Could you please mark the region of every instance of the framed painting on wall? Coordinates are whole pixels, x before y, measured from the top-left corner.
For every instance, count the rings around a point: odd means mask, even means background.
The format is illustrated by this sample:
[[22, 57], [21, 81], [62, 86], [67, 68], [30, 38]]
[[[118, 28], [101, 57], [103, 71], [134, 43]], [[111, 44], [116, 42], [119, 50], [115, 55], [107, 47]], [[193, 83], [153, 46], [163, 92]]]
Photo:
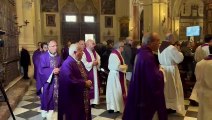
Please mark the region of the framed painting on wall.
[[115, 0], [101, 0], [101, 13], [104, 14], [115, 14]]
[[113, 28], [113, 16], [105, 16], [105, 28]]
[[120, 36], [121, 38], [125, 38], [129, 36], [129, 23], [120, 23]]
[[55, 18], [55, 14], [46, 14], [46, 26], [55, 27], [56, 25]]
[[41, 11], [44, 12], [58, 12], [58, 0], [41, 0]]

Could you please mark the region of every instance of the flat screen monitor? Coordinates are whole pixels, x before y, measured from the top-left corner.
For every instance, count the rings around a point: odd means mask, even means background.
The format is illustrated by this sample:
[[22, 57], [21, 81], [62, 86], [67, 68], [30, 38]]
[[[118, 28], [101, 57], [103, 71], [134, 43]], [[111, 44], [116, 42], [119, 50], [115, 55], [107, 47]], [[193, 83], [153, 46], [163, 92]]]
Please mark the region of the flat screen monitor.
[[201, 32], [200, 28], [201, 30], [200, 26], [189, 26], [191, 27], [187, 27], [186, 30], [186, 36], [200, 36], [200, 30]]

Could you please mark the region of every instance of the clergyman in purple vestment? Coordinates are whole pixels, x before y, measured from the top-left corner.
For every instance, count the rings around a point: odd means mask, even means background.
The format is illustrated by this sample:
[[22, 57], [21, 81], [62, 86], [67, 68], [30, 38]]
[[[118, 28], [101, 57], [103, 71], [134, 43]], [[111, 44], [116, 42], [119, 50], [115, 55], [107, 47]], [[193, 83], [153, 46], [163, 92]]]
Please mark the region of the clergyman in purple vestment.
[[40, 79], [38, 69], [39, 68], [40, 56], [41, 54], [46, 52], [47, 50], [48, 52], [48, 44], [46, 42], [42, 42], [41, 45], [41, 51], [36, 50], [33, 55], [33, 59], [34, 69], [34, 78], [36, 81], [36, 82], [37, 95], [40, 95], [40, 90], [39, 92], [40, 87], [39, 89], [40, 83], [39, 77]]
[[91, 103], [93, 107], [98, 104], [99, 104], [99, 85], [98, 74], [97, 69], [99, 69], [100, 65], [100, 57], [96, 51], [94, 49], [95, 45], [96, 45], [94, 40], [88, 39], [86, 42], [86, 48], [84, 49], [84, 53], [82, 57], [82, 62], [83, 62], [85, 66], [87, 71], [88, 71], [88, 78], [93, 82], [92, 86], [90, 90], [90, 103]]
[[51, 120], [52, 118], [53, 111], [57, 110], [58, 91], [58, 76], [60, 69], [60, 68], [62, 61], [60, 57], [57, 53], [57, 45], [56, 41], [52, 40], [48, 43], [48, 52], [43, 53], [40, 57], [39, 68], [39, 78], [37, 82], [37, 89], [39, 94], [40, 92], [41, 102], [41, 108], [42, 112], [41, 113], [42, 117]]
[[123, 120], [152, 120], [155, 113], [156, 113], [157, 111], [159, 120], [168, 120], [167, 115], [165, 103], [164, 92], [164, 83], [163, 72], [159, 70], [159, 69], [152, 51], [157, 51], [159, 44], [159, 37], [157, 33], [149, 33], [145, 34], [142, 40], [142, 44], [143, 44], [142, 48], [140, 48], [136, 56], [135, 63], [135, 64], [132, 77], [127, 98], [127, 102], [125, 108], [123, 116]]
[[91, 120], [91, 112], [89, 94], [89, 88], [90, 88], [92, 84], [91, 80], [88, 80], [87, 73], [85, 67], [81, 61], [83, 51], [79, 45], [77, 44], [72, 44], [69, 49], [69, 54], [70, 54], [64, 62], [61, 68], [60, 74], [59, 77], [59, 91], [58, 112], [58, 120]]
[[36, 81], [37, 77], [36, 79], [38, 72], [37, 73], [39, 62], [40, 55], [42, 52], [41, 43], [43, 42], [38, 42], [38, 49], [34, 51], [32, 58], [32, 61], [34, 65], [34, 78]]

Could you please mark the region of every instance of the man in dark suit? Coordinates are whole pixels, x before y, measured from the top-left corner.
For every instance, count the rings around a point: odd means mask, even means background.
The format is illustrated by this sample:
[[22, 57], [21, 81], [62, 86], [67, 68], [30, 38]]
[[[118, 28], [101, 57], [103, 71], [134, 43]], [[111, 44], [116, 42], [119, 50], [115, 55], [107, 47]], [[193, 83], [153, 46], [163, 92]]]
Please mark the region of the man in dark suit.
[[24, 77], [22, 78], [27, 79], [29, 79], [28, 74], [28, 66], [31, 65], [30, 59], [30, 55], [28, 51], [25, 47], [22, 47], [20, 61], [21, 66], [23, 67]]

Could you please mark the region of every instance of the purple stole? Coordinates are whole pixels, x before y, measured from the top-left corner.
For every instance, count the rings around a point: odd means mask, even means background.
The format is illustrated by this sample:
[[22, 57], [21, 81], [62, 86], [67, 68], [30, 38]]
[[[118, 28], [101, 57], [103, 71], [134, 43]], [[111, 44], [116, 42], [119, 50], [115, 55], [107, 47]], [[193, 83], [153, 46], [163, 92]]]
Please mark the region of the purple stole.
[[[92, 81], [93, 84], [92, 85], [90, 89], [90, 99], [94, 99], [94, 91], [95, 93], [94, 88], [94, 77], [93, 68], [89, 71], [88, 72], [88, 79]], [[86, 61], [88, 62], [92, 62], [92, 60], [91, 56], [87, 50], [85, 47], [84, 52], [86, 56]], [[96, 58], [96, 54], [95, 50], [92, 50], [92, 52], [94, 56], [95, 60]], [[97, 78], [98, 80], [98, 76], [97, 74]]]
[[[89, 97], [89, 89], [87, 88], [85, 88], [83, 96], [84, 96], [84, 104], [85, 108], [84, 106], [86, 116], [86, 120], [88, 119], [90, 115], [88, 114], [90, 113], [89, 108], [90, 104]], [[86, 71], [83, 66], [82, 64], [83, 64], [80, 60], [80, 63], [77, 62], [77, 65], [79, 69], [81, 74], [85, 81], [89, 80], [87, 79], [88, 77]]]
[[204, 59], [205, 60], [212, 60], [212, 55], [207, 55], [209, 56]]
[[205, 43], [201, 45], [201, 47], [208, 46], [210, 45], [207, 43]]
[[[122, 95], [124, 103], [125, 105], [126, 101], [126, 96], [125, 83], [124, 78], [125, 74], [124, 73], [119, 71], [119, 78], [121, 86], [122, 91]], [[117, 50], [113, 50], [112, 53], [117, 55], [120, 61], [121, 65], [125, 64], [124, 63], [123, 59], [122, 59], [121, 55]]]

